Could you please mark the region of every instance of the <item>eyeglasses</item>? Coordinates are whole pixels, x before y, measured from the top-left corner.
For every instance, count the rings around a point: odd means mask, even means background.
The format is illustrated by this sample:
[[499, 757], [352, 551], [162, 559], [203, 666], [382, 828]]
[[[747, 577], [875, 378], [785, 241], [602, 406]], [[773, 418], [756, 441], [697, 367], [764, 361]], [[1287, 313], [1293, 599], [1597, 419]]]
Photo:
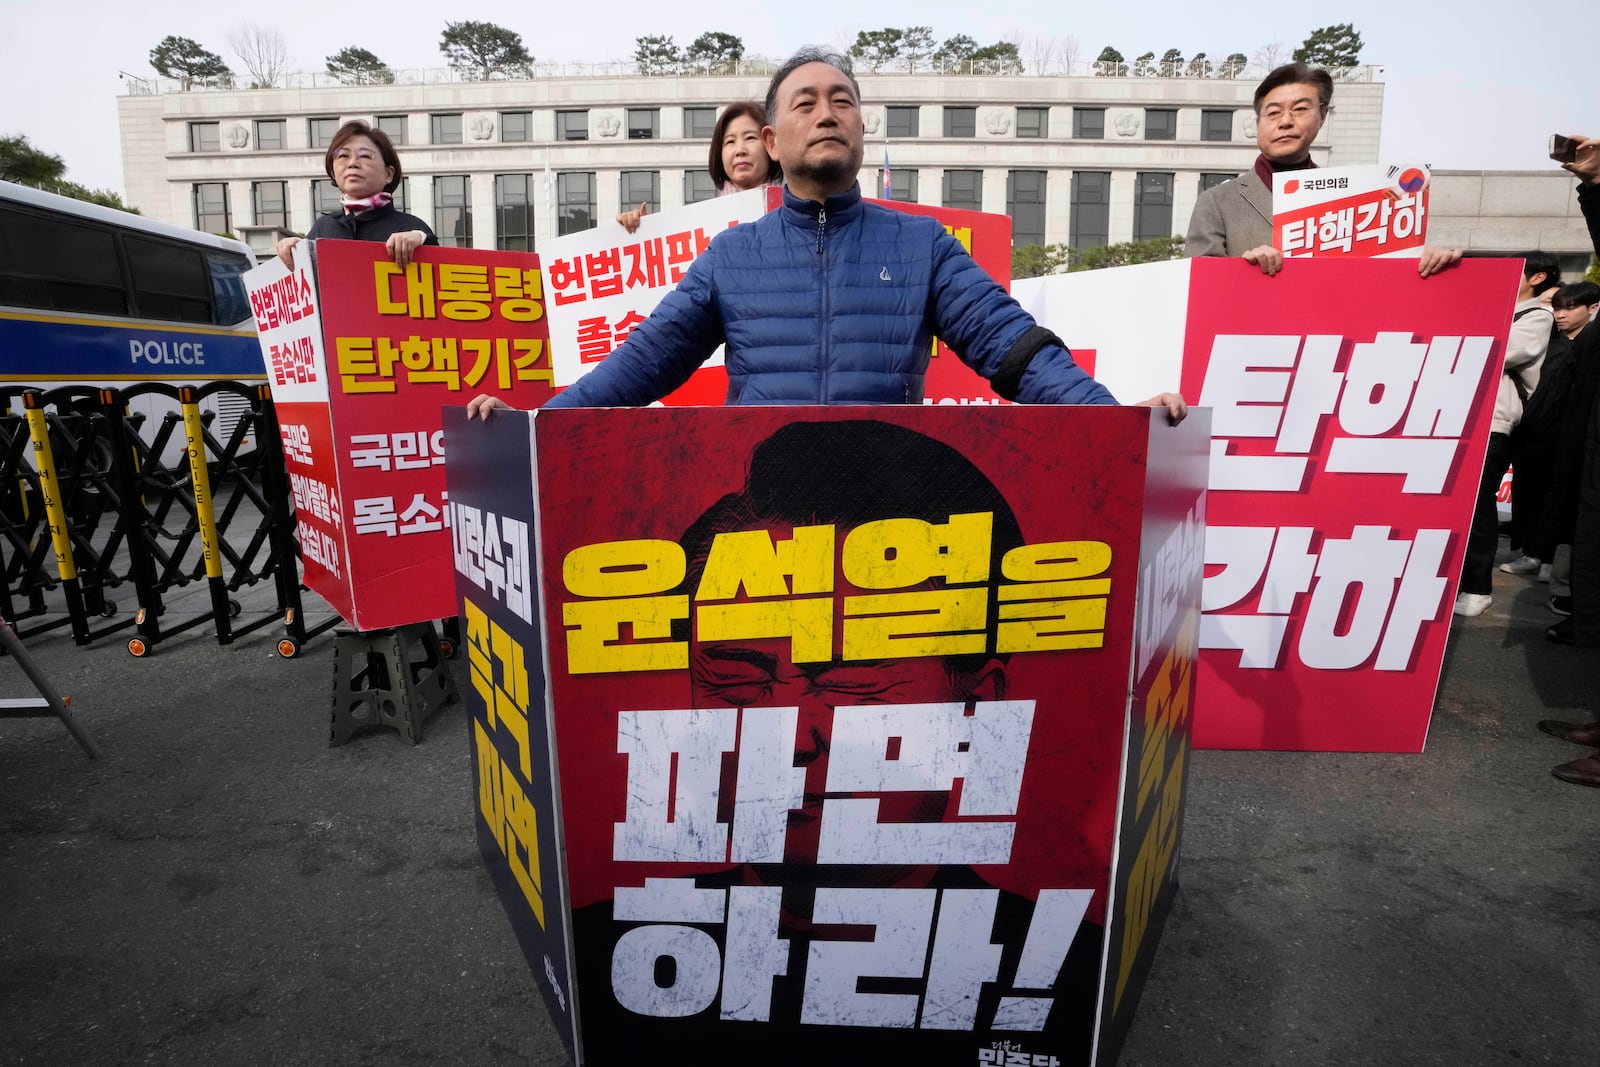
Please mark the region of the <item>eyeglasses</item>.
[[1305, 119], [1322, 110], [1320, 105], [1304, 102], [1300, 102], [1287, 109], [1280, 105], [1271, 105], [1263, 109], [1260, 114], [1261, 119], [1271, 122], [1279, 121], [1286, 113], [1297, 121]]
[[353, 151], [347, 148], [341, 148], [334, 153], [333, 158], [334, 162], [348, 164], [353, 160], [358, 160], [367, 163], [375, 162], [380, 157], [374, 152], [367, 149], [361, 149]]

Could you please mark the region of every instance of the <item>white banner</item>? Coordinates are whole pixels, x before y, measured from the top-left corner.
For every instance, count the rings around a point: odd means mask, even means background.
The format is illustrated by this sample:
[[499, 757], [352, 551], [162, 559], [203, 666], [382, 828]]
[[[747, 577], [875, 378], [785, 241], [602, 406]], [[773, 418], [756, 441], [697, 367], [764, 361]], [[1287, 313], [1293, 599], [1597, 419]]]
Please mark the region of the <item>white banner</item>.
[[[765, 213], [767, 192], [763, 187], [643, 217], [637, 232], [630, 235], [617, 223], [603, 223], [596, 228], [541, 243], [540, 255], [544, 278], [554, 382], [558, 388], [570, 385], [614, 350], [674, 287], [716, 234], [733, 225], [755, 220]], [[703, 366], [720, 366], [723, 358], [720, 350]]]
[[293, 248], [294, 270], [290, 271], [275, 255], [243, 275], [255, 319], [269, 384], [276, 402], [330, 403], [325, 359], [322, 349], [322, 326], [310, 242], [302, 241]]

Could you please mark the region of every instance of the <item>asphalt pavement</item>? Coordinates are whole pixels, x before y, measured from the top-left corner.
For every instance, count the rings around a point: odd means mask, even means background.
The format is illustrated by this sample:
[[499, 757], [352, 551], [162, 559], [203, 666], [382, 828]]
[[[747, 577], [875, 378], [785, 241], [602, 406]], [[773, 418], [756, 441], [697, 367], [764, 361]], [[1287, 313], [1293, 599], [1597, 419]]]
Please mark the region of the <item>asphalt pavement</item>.
[[[452, 705], [433, 717], [418, 748], [382, 729], [327, 747], [333, 636], [315, 637], [296, 660], [279, 658], [270, 626], [224, 648], [200, 625], [136, 661], [122, 647], [127, 631], [79, 649], [62, 629], [25, 642], [104, 752], [90, 761], [55, 720], [0, 720], [0, 1064], [565, 1064], [566, 1060], [475, 848], [464, 709]], [[1600, 652], [1561, 648], [1544, 640], [1546, 586], [1497, 572], [1494, 604], [1482, 617], [1455, 622], [1427, 749], [1421, 756], [1198, 751], [1193, 758], [1177, 900], [1121, 1062], [1143, 1065], [1591, 1064], [1600, 1048], [1600, 790], [1560, 783], [1549, 768], [1585, 752], [1536, 731], [1539, 718], [1592, 719], [1600, 705]], [[197, 587], [169, 601], [168, 625], [207, 607]], [[0, 697], [29, 694], [15, 663], [0, 658]], [[266, 589], [243, 594], [246, 621], [266, 607]]]

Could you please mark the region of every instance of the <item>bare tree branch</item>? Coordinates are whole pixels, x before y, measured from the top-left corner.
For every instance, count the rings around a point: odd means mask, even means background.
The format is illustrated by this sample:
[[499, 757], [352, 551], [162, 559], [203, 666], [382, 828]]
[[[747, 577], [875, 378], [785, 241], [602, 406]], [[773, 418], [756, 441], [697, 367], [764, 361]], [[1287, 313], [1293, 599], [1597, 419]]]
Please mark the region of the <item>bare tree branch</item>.
[[1274, 42], [1263, 46], [1256, 51], [1253, 57], [1256, 65], [1262, 69], [1263, 73], [1269, 72], [1288, 61], [1288, 53], [1286, 48], [1282, 43]]
[[288, 53], [285, 41], [276, 29], [253, 24], [243, 24], [229, 31], [226, 38], [230, 47], [249, 73], [256, 88], [266, 88], [275, 86], [288, 69]]
[[1057, 39], [1056, 51], [1063, 64], [1065, 73], [1070, 74], [1076, 73], [1073, 69], [1079, 58], [1082, 44], [1076, 35], [1068, 34]]

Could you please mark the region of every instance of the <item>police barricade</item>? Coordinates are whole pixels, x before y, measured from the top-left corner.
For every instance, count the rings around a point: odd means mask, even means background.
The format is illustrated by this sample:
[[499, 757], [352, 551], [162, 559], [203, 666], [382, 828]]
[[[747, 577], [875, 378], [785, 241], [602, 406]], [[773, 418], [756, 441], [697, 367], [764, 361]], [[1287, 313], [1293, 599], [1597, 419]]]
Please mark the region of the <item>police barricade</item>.
[[1142, 407], [679, 408], [498, 413], [486, 423], [445, 411], [453, 559], [470, 673], [471, 756], [479, 845], [555, 1026], [577, 1064], [720, 1063], [1110, 1064], [1116, 1061], [1176, 887], [1198, 635], [1210, 414], [1198, 410], [1177, 429]]
[[[55, 586], [49, 574], [48, 557], [52, 547], [36, 468], [30, 460], [31, 440], [25, 415], [11, 410], [10, 399], [0, 392], [0, 616], [14, 621], [43, 616], [49, 611], [44, 594]], [[67, 624], [63, 619], [21, 632], [30, 633]]]
[[[67, 625], [79, 645], [133, 625], [129, 653], [145, 656], [165, 637], [212, 621], [220, 643], [299, 612], [298, 578], [286, 498], [271, 478], [283, 461], [259, 429], [271, 406], [264, 387], [217, 380], [197, 389], [148, 381], [122, 389], [74, 385], [43, 391], [9, 386], [0, 396], [0, 516], [0, 567], [6, 578], [5, 607], [15, 619], [50, 615], [46, 592], [60, 588], [67, 613], [23, 633]], [[202, 578], [211, 586], [211, 609], [165, 626], [166, 593]], [[229, 594], [268, 578], [277, 580], [278, 604], [255, 620], [236, 625], [241, 605]], [[96, 628], [96, 619], [116, 617], [120, 607], [106, 593], [119, 587], [132, 594], [135, 610], [112, 624]], [[219, 431], [214, 403], [201, 410], [202, 400], [225, 397], [231, 416]], [[19, 415], [9, 409], [19, 395], [26, 409]]]
[[1441, 671], [1520, 273], [1516, 259], [1469, 259], [1428, 279], [1419, 278], [1415, 259], [1293, 260], [1272, 278], [1240, 259], [1213, 258], [1133, 266], [1036, 279], [1016, 286], [1019, 299], [1119, 396], [1146, 396], [1179, 381], [1188, 400], [1214, 409], [1200, 667], [1205, 699], [1195, 722], [1195, 744], [1203, 748], [1421, 752], [1424, 745]]
[[7, 602], [16, 596], [29, 606], [13, 618], [41, 617], [51, 613], [45, 593], [60, 589], [67, 614], [18, 631], [21, 637], [68, 625], [78, 645], [132, 624], [131, 616], [97, 629], [98, 620], [115, 617], [118, 605], [106, 593], [128, 579], [126, 555], [118, 553], [115, 532], [120, 526], [112, 485], [117, 459], [100, 393], [96, 387], [72, 385], [44, 392], [15, 386], [0, 388], [6, 439], [0, 478], [6, 484], [5, 535]]

